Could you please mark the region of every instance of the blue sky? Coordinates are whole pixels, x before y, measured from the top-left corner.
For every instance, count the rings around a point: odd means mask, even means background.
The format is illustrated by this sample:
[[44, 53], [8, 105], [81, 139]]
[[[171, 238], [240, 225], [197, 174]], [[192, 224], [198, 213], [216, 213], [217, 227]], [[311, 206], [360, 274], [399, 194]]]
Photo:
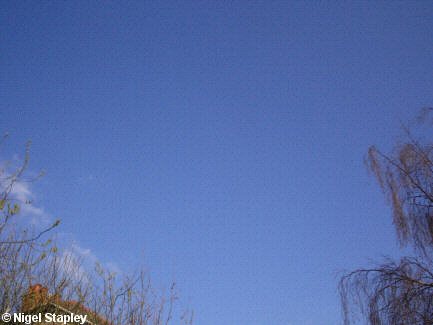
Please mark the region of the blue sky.
[[1, 108], [0, 131], [11, 134], [1, 153], [2, 160], [22, 154], [26, 139], [32, 139], [30, 171], [48, 170], [46, 176], [30, 188], [45, 219], [63, 218], [58, 236], [67, 237], [105, 263], [113, 263], [125, 271], [141, 262], [142, 252], [155, 282], [165, 284], [175, 277], [185, 301], [195, 310], [195, 324], [272, 325], [338, 324], [341, 320], [337, 290], [338, 272], [368, 265], [370, 259], [380, 261], [382, 255], [397, 256], [398, 250], [389, 211], [375, 181], [368, 176], [362, 161], [369, 146], [375, 144], [387, 151], [398, 137], [400, 122], [412, 118], [420, 108], [433, 105], [433, 2], [297, 2], [293, 1], [175, 2], [144, 1], [140, 2], [9, 2], [0, 4], [0, 86]]

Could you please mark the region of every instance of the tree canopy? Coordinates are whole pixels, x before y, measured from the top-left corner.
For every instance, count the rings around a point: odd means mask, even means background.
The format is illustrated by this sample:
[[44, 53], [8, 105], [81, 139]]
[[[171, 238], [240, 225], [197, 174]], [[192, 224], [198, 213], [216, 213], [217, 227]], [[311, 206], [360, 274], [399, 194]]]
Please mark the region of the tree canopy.
[[[404, 139], [401, 143], [397, 143], [389, 154], [384, 153], [374, 146], [369, 148], [366, 163], [368, 169], [375, 177], [392, 209], [393, 222], [399, 242], [403, 246], [410, 246], [413, 250], [413, 256], [406, 256], [397, 261], [388, 259], [382, 264], [369, 268], [356, 270], [345, 275], [341, 278], [339, 286], [341, 297], [345, 324], [353, 324], [362, 319], [368, 324], [375, 325], [393, 324], [400, 325], [433, 324], [433, 185], [433, 142], [424, 136], [415, 136], [413, 131], [408, 127], [403, 127], [404, 133]], [[427, 109], [423, 117], [424, 127], [427, 122], [432, 109]], [[427, 124], [430, 129], [432, 124]]]

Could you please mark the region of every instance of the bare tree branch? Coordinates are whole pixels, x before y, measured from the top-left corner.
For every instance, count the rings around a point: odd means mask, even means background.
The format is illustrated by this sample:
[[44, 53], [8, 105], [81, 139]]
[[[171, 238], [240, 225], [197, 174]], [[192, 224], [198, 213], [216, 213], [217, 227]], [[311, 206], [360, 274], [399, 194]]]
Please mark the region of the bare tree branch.
[[[399, 241], [402, 246], [409, 245], [414, 249], [415, 257], [405, 257], [397, 261], [388, 260], [384, 263], [372, 268], [358, 269], [343, 276], [339, 283], [339, 288], [345, 325], [356, 324], [363, 319], [368, 325], [433, 325], [433, 144], [414, 136], [408, 127], [403, 127], [406, 138], [405, 142], [395, 146], [394, 150], [388, 155], [381, 152], [374, 146], [370, 147], [368, 153], [366, 161], [367, 168], [376, 178], [388, 202], [392, 208], [393, 221]], [[427, 120], [433, 109], [424, 110], [423, 120]]]

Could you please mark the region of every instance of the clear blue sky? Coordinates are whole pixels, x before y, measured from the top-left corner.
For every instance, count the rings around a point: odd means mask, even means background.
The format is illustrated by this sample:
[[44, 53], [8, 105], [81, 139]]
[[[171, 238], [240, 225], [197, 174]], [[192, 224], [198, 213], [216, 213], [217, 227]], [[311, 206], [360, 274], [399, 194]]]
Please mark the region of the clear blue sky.
[[3, 160], [14, 154], [21, 156], [26, 139], [32, 139], [30, 170], [47, 169], [46, 177], [31, 187], [39, 206], [49, 218], [61, 217], [63, 221], [59, 230], [105, 263], [113, 263], [126, 270], [141, 260], [143, 246], [153, 278], [163, 284], [175, 276], [184, 299], [195, 311], [195, 324], [276, 325], [339, 324], [340, 316], [336, 272], [370, 264], [368, 259], [380, 260], [381, 256], [398, 252], [388, 208], [374, 180], [367, 175], [362, 161], [371, 143], [388, 150], [398, 135], [399, 120], [411, 119], [420, 107], [433, 106], [433, 2], [325, 2], [273, 1], [175, 2], [3, 1], [0, 5], [0, 87], [1, 105], [0, 132], [10, 132], [10, 138], [0, 154]]

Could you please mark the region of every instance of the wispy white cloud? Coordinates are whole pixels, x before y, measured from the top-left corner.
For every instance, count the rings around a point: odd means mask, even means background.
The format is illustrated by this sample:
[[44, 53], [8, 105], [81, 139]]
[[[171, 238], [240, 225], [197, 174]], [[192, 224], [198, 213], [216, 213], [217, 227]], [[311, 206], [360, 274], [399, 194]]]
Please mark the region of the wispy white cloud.
[[37, 229], [46, 228], [53, 223], [52, 218], [43, 207], [36, 205], [35, 200], [36, 196], [35, 192], [31, 189], [31, 183], [23, 181], [18, 181], [14, 183], [8, 198], [18, 201], [17, 202], [20, 206], [20, 212], [19, 217], [23, 217], [21, 221], [26, 222], [33, 226]]
[[72, 276], [75, 280], [86, 279], [86, 273], [81, 261], [78, 255], [71, 249], [65, 249], [57, 260], [58, 265], [61, 271]]
[[64, 250], [59, 261], [59, 265], [64, 272], [70, 273], [76, 278], [85, 278], [85, 275], [88, 274], [86, 271], [92, 270], [96, 263], [99, 263], [106, 270], [110, 272], [116, 273], [120, 273], [121, 271], [120, 267], [114, 262], [102, 263], [97, 257], [91, 250], [90, 248], [85, 248], [75, 243], [71, 245], [71, 248]]
[[86, 176], [81, 176], [77, 178], [77, 182], [80, 184], [84, 184], [91, 183], [95, 180], [95, 176], [91, 174], [90, 174]]
[[[28, 220], [32, 224], [38, 228], [41, 227], [45, 227], [52, 223], [52, 219], [47, 211], [42, 207], [34, 203], [37, 195], [32, 188], [32, 183], [24, 181], [16, 181], [12, 186], [9, 198], [17, 201], [20, 206], [20, 215]], [[85, 274], [85, 270], [89, 267], [93, 268], [94, 264], [100, 261], [90, 248], [85, 248], [78, 244], [74, 243], [69, 249], [64, 249], [59, 259], [60, 267], [66, 272], [76, 272], [78, 276]], [[114, 262], [100, 263], [107, 270], [111, 272], [120, 273], [121, 271], [118, 265]], [[94, 180], [94, 176], [90, 174], [89, 176], [79, 178], [78, 182], [91, 182]], [[14, 165], [19, 166], [19, 158], [15, 154], [13, 158]], [[6, 178], [12, 174], [6, 172], [2, 177]], [[30, 170], [29, 174], [34, 174]]]
[[80, 258], [81, 257], [84, 261], [86, 263], [93, 263], [93, 264], [97, 263], [97, 262], [102, 264], [108, 271], [118, 273], [121, 271], [119, 266], [114, 262], [101, 263], [101, 262], [93, 252], [88, 248], [84, 248], [79, 245], [75, 243], [75, 244], [72, 245], [72, 250], [76, 252]]
[[21, 213], [27, 216], [40, 217], [46, 217], [48, 216], [46, 212], [43, 208], [35, 206], [35, 203], [28, 203], [33, 201], [36, 195], [31, 191], [29, 183], [23, 182], [16, 182], [13, 186], [10, 194], [11, 198], [18, 200], [20, 204], [21, 209]]
[[84, 248], [80, 246], [77, 244], [73, 244], [72, 246], [72, 250], [82, 258], [89, 262], [97, 262], [98, 260], [95, 254], [93, 254], [89, 248]]
[[22, 163], [20, 164], [18, 159], [15, 154], [11, 162], [7, 162], [0, 158], [0, 191], [11, 190], [7, 197], [12, 200], [12, 202], [20, 204], [20, 214], [27, 217], [31, 216], [37, 220], [37, 218], [47, 219], [48, 213], [43, 208], [31, 203], [35, 200], [36, 196], [35, 192], [31, 188], [32, 183], [31, 180], [37, 178], [39, 174], [35, 174], [34, 172], [26, 170], [26, 174], [30, 176], [29, 180], [23, 179], [18, 179], [11, 185], [11, 178], [16, 171], [22, 168]]

